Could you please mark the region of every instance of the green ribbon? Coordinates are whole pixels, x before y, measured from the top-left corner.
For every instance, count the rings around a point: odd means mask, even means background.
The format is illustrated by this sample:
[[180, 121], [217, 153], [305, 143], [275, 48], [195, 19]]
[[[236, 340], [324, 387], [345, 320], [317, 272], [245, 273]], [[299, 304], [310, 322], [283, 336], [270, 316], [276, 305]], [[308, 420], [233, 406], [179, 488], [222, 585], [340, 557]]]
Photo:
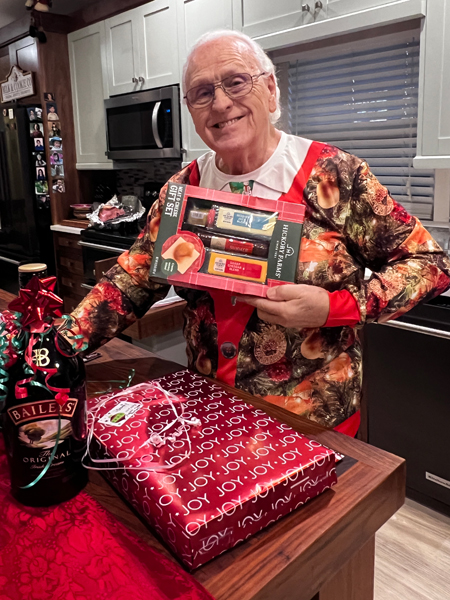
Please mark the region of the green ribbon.
[[6, 324], [2, 323], [0, 326], [0, 412], [3, 408], [7, 396], [8, 390], [6, 386], [9, 379], [9, 375], [5, 368], [9, 358], [6, 352], [8, 345], [8, 341], [7, 337], [3, 334]]
[[[45, 475], [49, 469], [51, 465], [56, 454], [60, 438], [61, 428], [61, 413], [59, 405], [58, 407], [58, 428], [57, 435], [53, 449], [48, 461], [45, 466], [35, 480], [28, 484], [24, 486], [20, 486], [20, 489], [28, 489], [32, 487], [38, 483]], [[44, 385], [40, 387], [45, 387]]]

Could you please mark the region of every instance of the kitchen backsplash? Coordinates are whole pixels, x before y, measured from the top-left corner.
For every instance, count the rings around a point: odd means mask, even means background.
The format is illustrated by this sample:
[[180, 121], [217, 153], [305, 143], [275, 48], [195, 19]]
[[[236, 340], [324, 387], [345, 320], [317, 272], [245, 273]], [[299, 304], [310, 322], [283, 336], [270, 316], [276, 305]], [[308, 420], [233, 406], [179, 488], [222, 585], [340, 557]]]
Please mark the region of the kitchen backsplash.
[[142, 169], [134, 169], [116, 170], [117, 189], [119, 194], [133, 194], [135, 186], [141, 186], [145, 183], [152, 182], [157, 182], [164, 183], [174, 174], [181, 169], [181, 162], [164, 160], [160, 160], [145, 164]]

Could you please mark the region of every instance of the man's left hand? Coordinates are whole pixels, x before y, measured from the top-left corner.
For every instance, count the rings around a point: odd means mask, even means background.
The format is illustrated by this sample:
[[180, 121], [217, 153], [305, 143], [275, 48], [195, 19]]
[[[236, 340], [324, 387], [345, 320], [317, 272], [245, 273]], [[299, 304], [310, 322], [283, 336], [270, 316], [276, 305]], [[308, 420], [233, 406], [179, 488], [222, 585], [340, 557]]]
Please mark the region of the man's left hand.
[[295, 328], [300, 329], [322, 327], [327, 321], [330, 305], [328, 292], [324, 289], [313, 285], [297, 284], [277, 286], [268, 289], [267, 298], [262, 298], [251, 296], [237, 296], [238, 301], [245, 302], [257, 308], [258, 316], [261, 320], [288, 328]]

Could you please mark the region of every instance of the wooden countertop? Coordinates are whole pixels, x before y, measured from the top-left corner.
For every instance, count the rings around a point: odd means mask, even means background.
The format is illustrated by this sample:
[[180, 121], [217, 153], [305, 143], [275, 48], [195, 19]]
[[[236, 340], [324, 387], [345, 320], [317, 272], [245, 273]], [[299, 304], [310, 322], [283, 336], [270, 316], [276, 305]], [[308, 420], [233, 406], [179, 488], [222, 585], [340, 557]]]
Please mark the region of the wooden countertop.
[[15, 298], [15, 295], [8, 292], [4, 290], [0, 289], [0, 312], [6, 309], [8, 304]]
[[[402, 459], [358, 441], [329, 430], [253, 396], [233, 389], [233, 393], [299, 431], [356, 460], [355, 464], [340, 477], [336, 486], [293, 513], [192, 573], [211, 593], [217, 600], [368, 600], [373, 599], [374, 547], [374, 534], [403, 505], [405, 485], [405, 463]], [[134, 384], [178, 370], [180, 366], [119, 340], [113, 340], [99, 350], [103, 357], [87, 365], [88, 380], [126, 379], [131, 368], [137, 369]], [[87, 491], [151, 545], [176, 560], [154, 536], [144, 523], [122, 500], [97, 472], [92, 472]], [[89, 393], [102, 389], [101, 383], [88, 383]]]
[[[185, 300], [181, 300], [164, 306], [157, 306], [152, 308], [140, 319], [139, 319], [124, 331], [123, 334], [138, 340], [176, 330], [181, 330], [184, 322], [183, 315], [183, 311], [186, 304]], [[15, 295], [0, 289], [0, 312], [6, 309], [9, 302], [15, 298]]]

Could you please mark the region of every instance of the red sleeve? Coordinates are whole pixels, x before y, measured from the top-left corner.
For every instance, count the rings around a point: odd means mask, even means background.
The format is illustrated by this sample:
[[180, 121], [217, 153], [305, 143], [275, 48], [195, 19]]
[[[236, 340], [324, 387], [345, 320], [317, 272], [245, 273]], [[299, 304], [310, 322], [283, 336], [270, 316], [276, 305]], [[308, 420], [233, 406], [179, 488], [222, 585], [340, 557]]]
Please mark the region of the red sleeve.
[[329, 292], [330, 308], [328, 317], [324, 327], [355, 326], [360, 320], [360, 312], [356, 301], [352, 294], [346, 290], [331, 292]]

